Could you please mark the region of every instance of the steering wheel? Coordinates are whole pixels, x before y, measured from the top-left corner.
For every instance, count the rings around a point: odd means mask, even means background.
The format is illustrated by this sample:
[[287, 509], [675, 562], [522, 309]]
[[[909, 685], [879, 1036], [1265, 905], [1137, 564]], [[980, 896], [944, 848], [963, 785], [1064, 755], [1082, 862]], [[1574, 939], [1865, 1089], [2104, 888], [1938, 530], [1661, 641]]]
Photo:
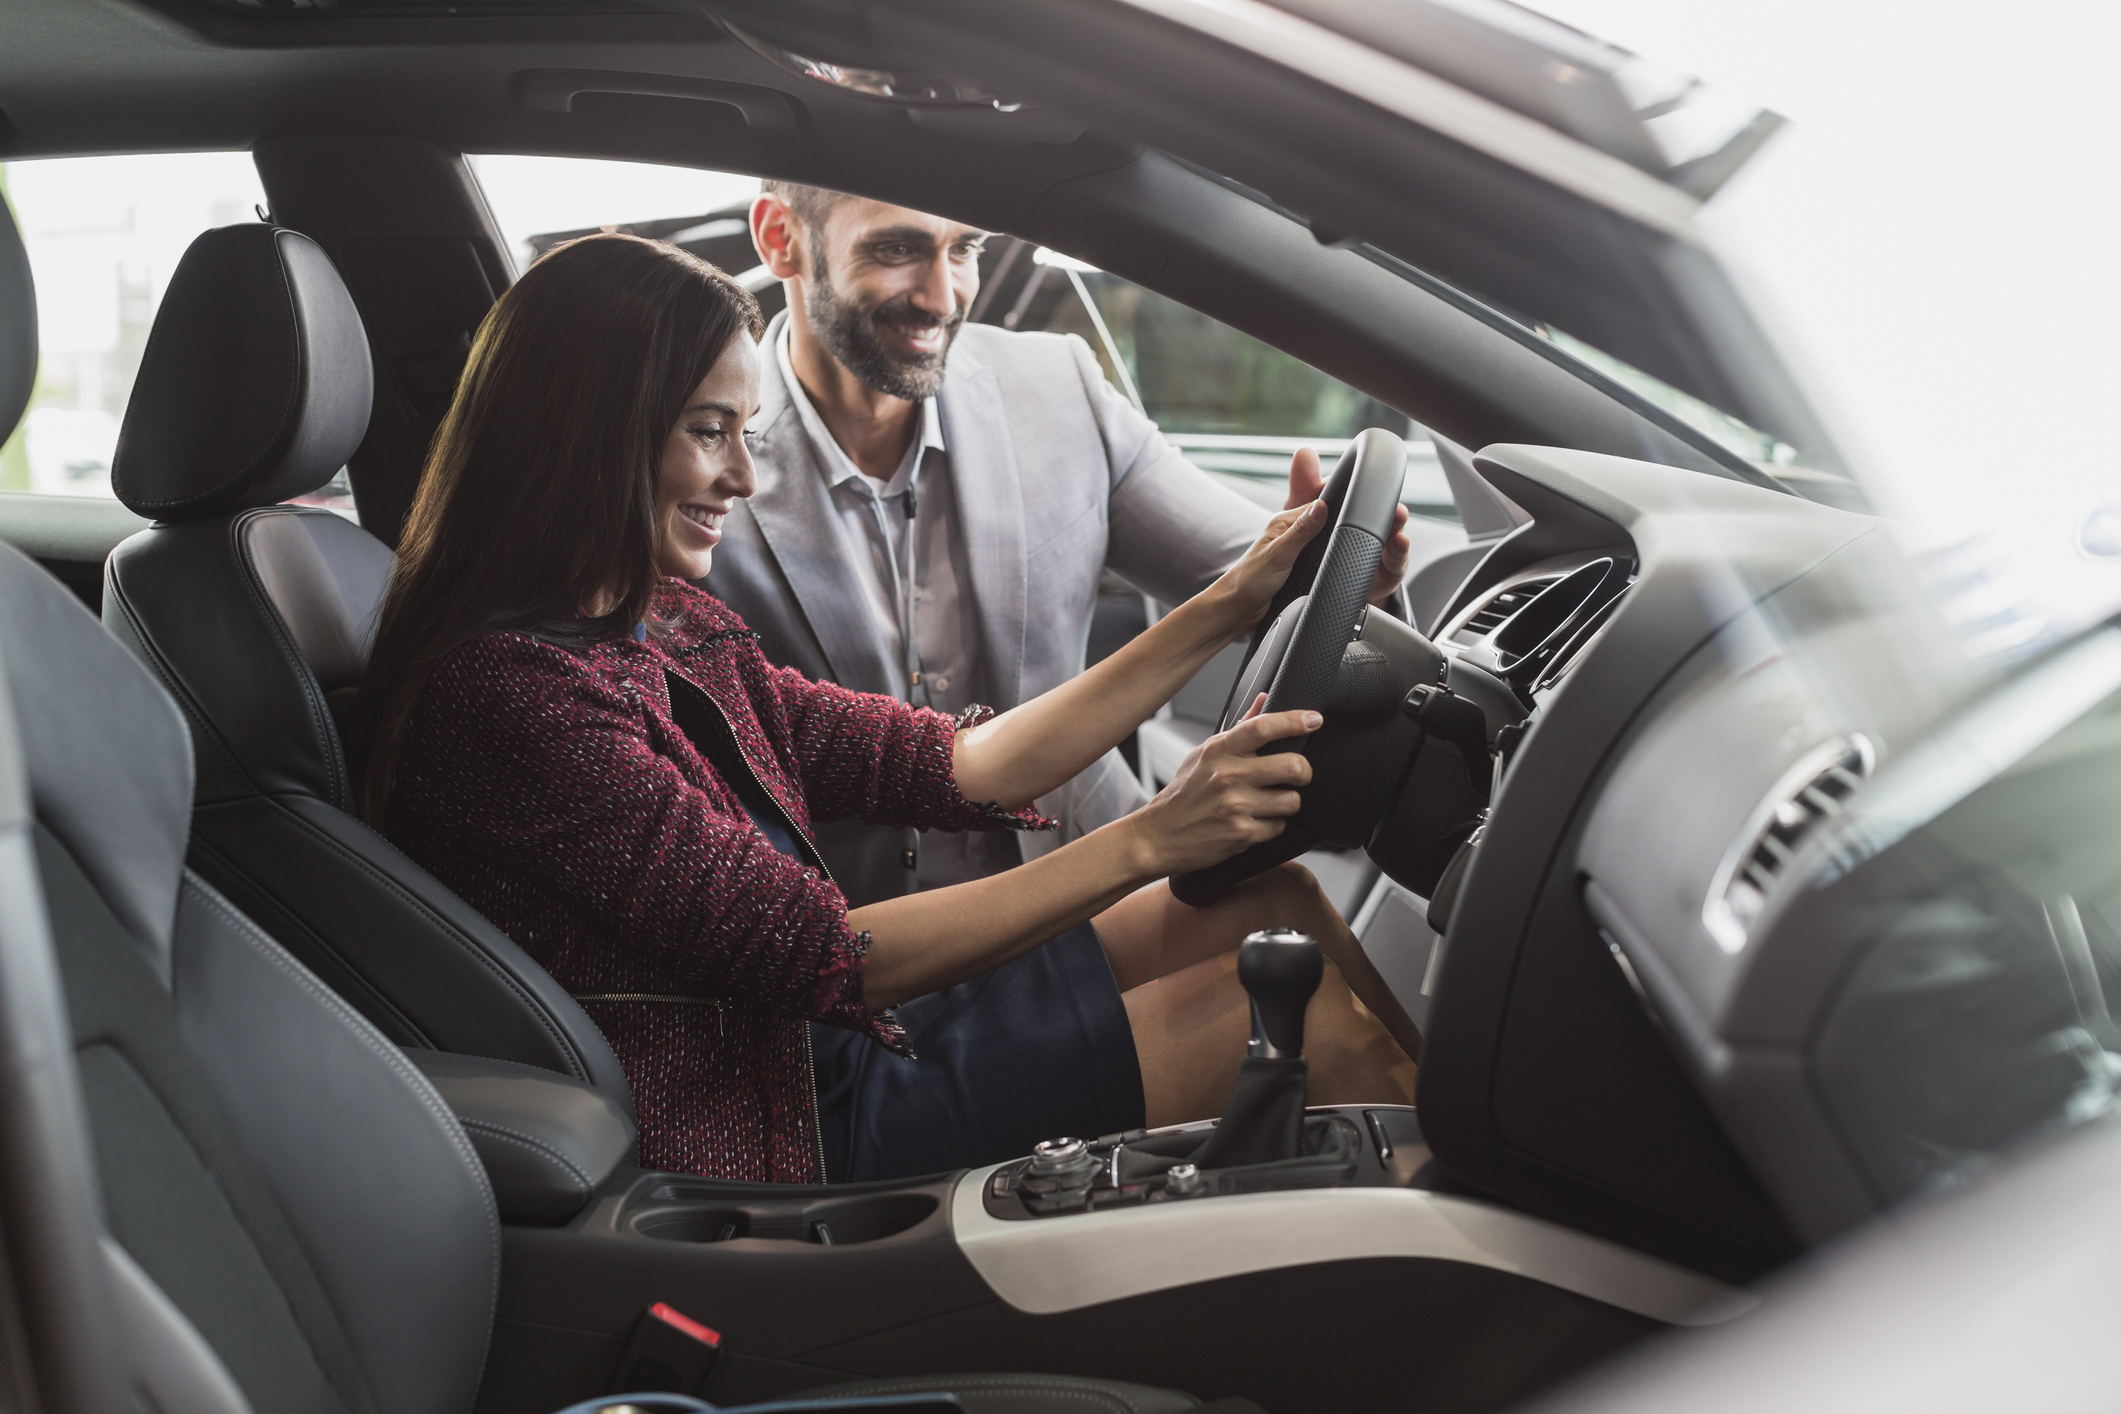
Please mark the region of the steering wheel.
[[[1266, 712], [1310, 708], [1328, 714], [1341, 681], [1342, 659], [1361, 622], [1370, 587], [1383, 556], [1403, 487], [1407, 450], [1402, 439], [1375, 427], [1360, 434], [1340, 458], [1322, 496], [1337, 514], [1332, 530], [1308, 545], [1263, 617], [1225, 707], [1218, 730], [1230, 729], [1261, 690], [1267, 692]], [[1314, 838], [1291, 823], [1278, 838], [1251, 847], [1217, 865], [1171, 878], [1173, 896], [1196, 908], [1216, 902], [1238, 884], [1307, 850]], [[1268, 745], [1267, 751], [1306, 750], [1307, 738], [1290, 738]]]

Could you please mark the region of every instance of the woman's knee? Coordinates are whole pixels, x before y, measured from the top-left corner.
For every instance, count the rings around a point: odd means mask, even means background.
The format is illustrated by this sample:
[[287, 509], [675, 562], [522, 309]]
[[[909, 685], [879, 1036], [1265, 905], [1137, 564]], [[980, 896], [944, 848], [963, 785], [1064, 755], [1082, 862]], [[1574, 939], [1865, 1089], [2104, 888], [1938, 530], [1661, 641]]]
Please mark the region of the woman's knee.
[[1299, 926], [1318, 918], [1322, 911], [1332, 911], [1332, 904], [1313, 873], [1300, 862], [1289, 861], [1263, 873], [1253, 881], [1257, 889], [1259, 907], [1277, 915], [1267, 921], [1266, 926]]
[[1403, 1093], [1410, 1098], [1416, 1058], [1404, 1049], [1376, 1015], [1361, 1003], [1336, 967], [1329, 963], [1313, 1005], [1307, 1010], [1305, 1050], [1316, 1071], [1333, 1078], [1335, 1085], [1352, 1080], [1365, 1087], [1374, 1079], [1385, 1079], [1385, 1088], [1363, 1098], [1407, 1102], [1395, 1097]]

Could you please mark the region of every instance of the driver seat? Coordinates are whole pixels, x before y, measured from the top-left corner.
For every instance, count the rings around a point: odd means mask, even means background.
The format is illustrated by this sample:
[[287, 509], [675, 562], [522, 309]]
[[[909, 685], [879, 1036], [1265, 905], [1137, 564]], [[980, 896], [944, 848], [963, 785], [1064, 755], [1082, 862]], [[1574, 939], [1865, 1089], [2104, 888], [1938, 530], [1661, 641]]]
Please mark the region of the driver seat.
[[353, 789], [338, 719], [358, 685], [392, 564], [388, 547], [332, 510], [281, 503], [330, 481], [362, 440], [370, 414], [372, 378], [366, 335], [351, 298], [323, 250], [302, 234], [257, 223], [204, 232], [178, 264], [152, 330], [121, 431], [112, 480], [119, 500], [156, 523], [117, 546], [106, 565], [105, 626], [149, 666], [185, 712], [198, 767], [189, 864], [396, 1043], [529, 1064], [588, 1082], [632, 1114], [625, 1075], [596, 1024], [533, 958], [353, 815]]

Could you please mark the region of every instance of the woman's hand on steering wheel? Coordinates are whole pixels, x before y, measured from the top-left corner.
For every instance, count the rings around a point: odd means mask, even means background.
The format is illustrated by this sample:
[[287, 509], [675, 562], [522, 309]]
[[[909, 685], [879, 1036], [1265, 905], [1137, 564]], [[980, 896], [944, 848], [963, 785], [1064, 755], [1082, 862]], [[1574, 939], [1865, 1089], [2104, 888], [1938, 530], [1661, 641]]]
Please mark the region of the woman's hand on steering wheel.
[[1187, 756], [1166, 788], [1129, 820], [1139, 831], [1152, 877], [1211, 867], [1251, 846], [1277, 838], [1301, 805], [1300, 789], [1311, 780], [1311, 764], [1300, 751], [1260, 752], [1274, 741], [1315, 732], [1323, 723], [1316, 711], [1298, 710], [1262, 715], [1266, 695], [1260, 694], [1237, 726], [1206, 739]]
[[[1371, 605], [1382, 605], [1404, 582], [1411, 551], [1410, 540], [1405, 531], [1409, 513], [1402, 504], [1395, 513], [1392, 533], [1385, 542], [1383, 558], [1373, 579], [1367, 598]], [[1323, 492], [1324, 480], [1320, 458], [1314, 449], [1306, 447], [1294, 452], [1291, 463], [1284, 510], [1296, 509], [1316, 502]]]
[[1223, 630], [1233, 638], [1251, 630], [1264, 615], [1306, 546], [1331, 525], [1330, 509], [1320, 500], [1275, 514], [1253, 546], [1201, 596], [1220, 603]]

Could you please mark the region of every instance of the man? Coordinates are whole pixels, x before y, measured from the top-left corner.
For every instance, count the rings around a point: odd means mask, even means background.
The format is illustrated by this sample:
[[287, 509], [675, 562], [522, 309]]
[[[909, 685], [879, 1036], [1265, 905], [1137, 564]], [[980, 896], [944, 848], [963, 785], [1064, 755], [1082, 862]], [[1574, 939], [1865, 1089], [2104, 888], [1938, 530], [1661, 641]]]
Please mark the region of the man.
[[[727, 518], [724, 547], [704, 585], [759, 631], [767, 657], [812, 676], [954, 712], [978, 703], [1004, 710], [1080, 673], [1101, 571], [1109, 567], [1159, 601], [1177, 604], [1211, 583], [1260, 534], [1268, 514], [1191, 465], [1107, 381], [1081, 339], [967, 324], [985, 231], [905, 208], [786, 183], [767, 182], [750, 215], [759, 259], [784, 284], [788, 309], [767, 328], [753, 453], [760, 489]], [[978, 878], [1122, 816], [1145, 801], [1137, 779], [1115, 752], [1038, 807], [1062, 823], [1061, 835], [931, 835], [850, 824], [823, 827], [818, 844], [852, 904]], [[1315, 453], [1292, 462], [1290, 506], [1316, 498], [1321, 477]], [[1388, 595], [1405, 571], [1406, 539], [1394, 536], [1373, 597]]]

